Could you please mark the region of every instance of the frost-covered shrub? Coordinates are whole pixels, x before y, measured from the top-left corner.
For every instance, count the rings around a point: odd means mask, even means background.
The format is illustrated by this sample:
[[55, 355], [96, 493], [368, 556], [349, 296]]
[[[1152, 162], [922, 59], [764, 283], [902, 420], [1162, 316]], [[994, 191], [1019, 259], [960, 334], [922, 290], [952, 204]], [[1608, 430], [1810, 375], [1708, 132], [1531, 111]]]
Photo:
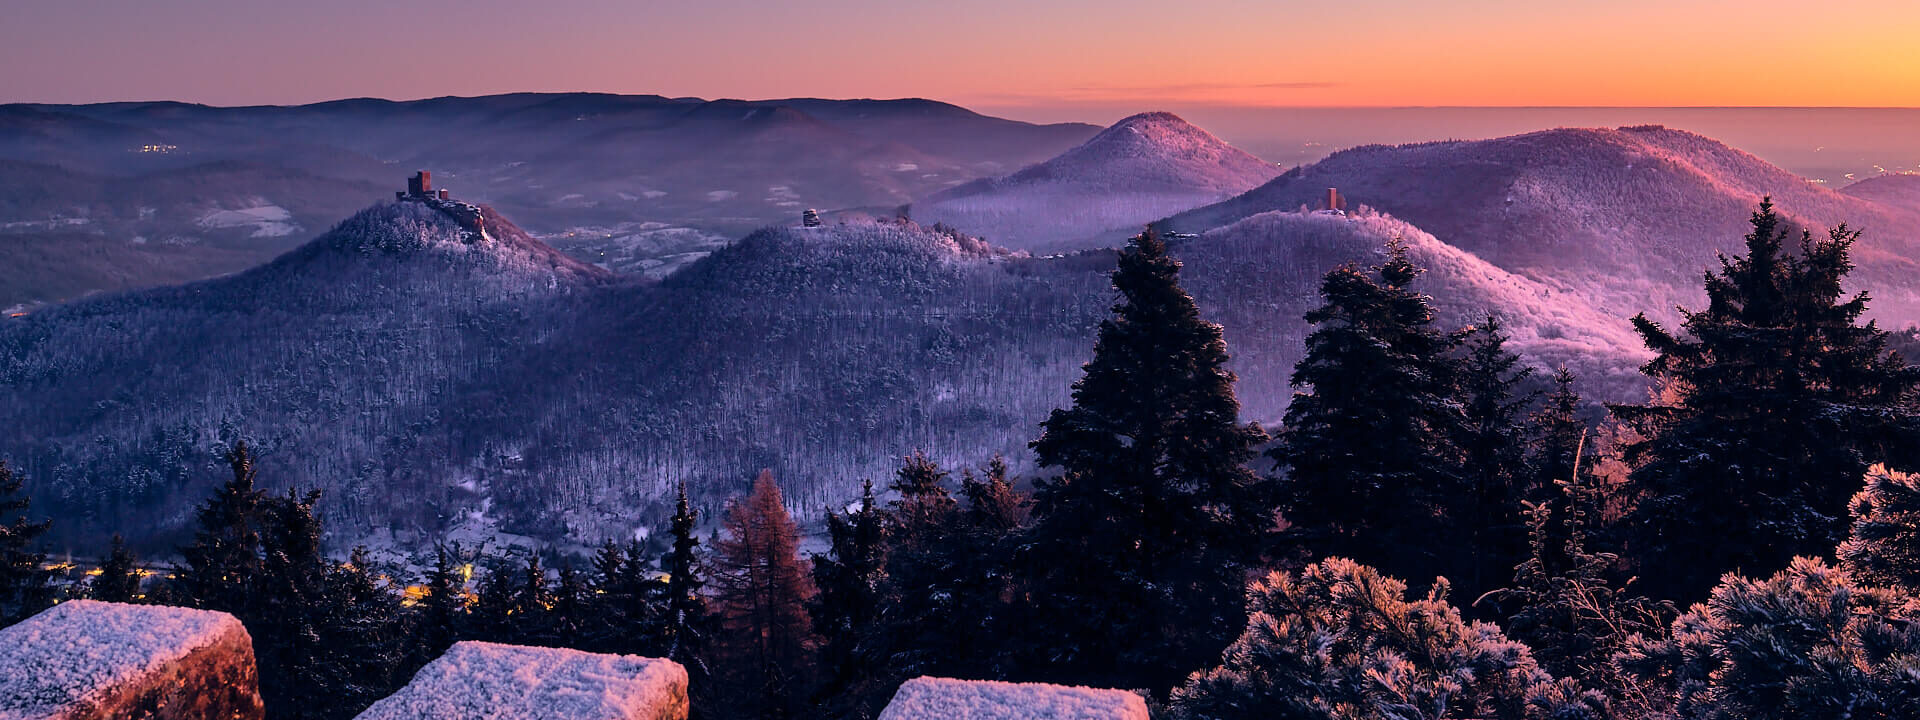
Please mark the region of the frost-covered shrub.
[[1910, 594], [1920, 593], [1920, 476], [1891, 470], [1876, 464], [1868, 471], [1866, 487], [1852, 498], [1850, 508], [1854, 519], [1850, 538], [1840, 545], [1837, 552], [1842, 565], [1857, 582], [1875, 587], [1896, 588]]
[[1467, 621], [1443, 599], [1448, 585], [1441, 579], [1425, 598], [1408, 600], [1404, 583], [1346, 559], [1332, 558], [1293, 574], [1274, 572], [1249, 587], [1248, 628], [1225, 652], [1221, 666], [1195, 674], [1172, 695], [1175, 715], [1186, 720], [1237, 720], [1310, 718], [1332, 720], [1397, 720], [1459, 718], [1604, 718], [1604, 703], [1596, 696], [1555, 680], [1537, 666], [1527, 647], [1504, 636], [1495, 625]]
[[1706, 604], [1696, 605], [1676, 620], [1669, 638], [1640, 639], [1621, 659], [1623, 666], [1674, 693], [1673, 717], [1688, 720], [1795, 720], [1805, 718], [1845, 718], [1871, 720], [1916, 717], [1920, 709], [1920, 610], [1911, 599], [1896, 591], [1865, 586], [1819, 560], [1802, 557], [1767, 581], [1728, 575]]

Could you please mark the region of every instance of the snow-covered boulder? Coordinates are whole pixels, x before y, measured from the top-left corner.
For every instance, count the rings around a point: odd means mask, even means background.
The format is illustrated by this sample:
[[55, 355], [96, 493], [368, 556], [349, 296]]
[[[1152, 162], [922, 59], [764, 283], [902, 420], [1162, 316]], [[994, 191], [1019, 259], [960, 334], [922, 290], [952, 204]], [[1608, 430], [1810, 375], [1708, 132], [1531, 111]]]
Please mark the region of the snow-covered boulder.
[[879, 720], [1148, 720], [1148, 709], [1142, 697], [1127, 691], [1033, 683], [1016, 683], [921, 677], [904, 683], [880, 715]]
[[660, 659], [470, 641], [455, 644], [442, 656], [422, 668], [405, 688], [369, 707], [357, 720], [684, 720], [688, 715], [687, 672], [676, 662]]
[[250, 635], [238, 620], [227, 613], [171, 607], [134, 605], [83, 600], [63, 603], [0, 631], [0, 720], [191, 720], [195, 719], [256, 720], [263, 714]]

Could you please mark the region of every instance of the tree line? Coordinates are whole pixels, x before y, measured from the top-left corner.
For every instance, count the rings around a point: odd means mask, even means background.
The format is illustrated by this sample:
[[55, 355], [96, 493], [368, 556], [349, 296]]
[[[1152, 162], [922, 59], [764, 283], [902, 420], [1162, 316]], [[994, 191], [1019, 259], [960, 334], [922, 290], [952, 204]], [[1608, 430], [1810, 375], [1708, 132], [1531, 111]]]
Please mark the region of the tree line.
[[[269, 712], [277, 717], [350, 717], [458, 639], [482, 639], [669, 657], [689, 667], [696, 716], [773, 718], [873, 718], [902, 680], [921, 675], [1066, 683], [1140, 690], [1172, 718], [1912, 718], [1920, 701], [1920, 481], [1912, 469], [1920, 373], [1889, 348], [1890, 335], [1862, 317], [1870, 297], [1843, 290], [1855, 230], [1792, 234], [1763, 199], [1741, 254], [1703, 276], [1708, 303], [1671, 329], [1639, 316], [1631, 321], [1654, 357], [1641, 368], [1655, 388], [1646, 401], [1591, 412], [1571, 371], [1530, 368], [1509, 349], [1496, 315], [1459, 330], [1440, 327], [1403, 248], [1390, 243], [1380, 264], [1339, 266], [1324, 275], [1284, 422], [1271, 430], [1242, 422], [1221, 328], [1201, 317], [1161, 239], [1150, 231], [1131, 240], [1111, 277], [1117, 297], [1067, 407], [1052, 412], [1032, 446], [1041, 472], [1023, 483], [998, 459], [954, 469], [914, 452], [882, 489], [868, 482], [857, 504], [825, 514], [825, 548], [809, 554], [774, 476], [764, 472], [704, 541], [682, 487], [667, 548], [606, 544], [580, 569], [569, 562], [441, 545], [418, 586], [356, 551], [343, 563], [322, 554], [315, 494], [268, 495], [255, 487], [250, 450], [238, 444], [228, 456], [233, 478], [199, 509], [196, 533], [173, 577], [143, 585], [119, 542], [83, 591], [103, 599], [173, 603], [231, 611], [253, 630]], [[17, 620], [53, 599], [32, 541], [47, 525], [27, 522], [17, 480], [0, 468], [0, 538], [0, 611]]]

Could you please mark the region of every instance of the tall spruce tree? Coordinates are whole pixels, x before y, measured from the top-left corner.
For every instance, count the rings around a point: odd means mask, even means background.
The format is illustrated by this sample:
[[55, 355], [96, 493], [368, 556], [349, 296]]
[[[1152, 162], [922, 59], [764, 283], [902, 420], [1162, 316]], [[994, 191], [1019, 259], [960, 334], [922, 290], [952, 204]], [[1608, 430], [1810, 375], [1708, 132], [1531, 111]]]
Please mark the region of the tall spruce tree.
[[885, 600], [888, 540], [885, 514], [877, 504], [872, 481], [865, 482], [859, 507], [844, 513], [827, 512], [826, 521], [829, 543], [828, 552], [812, 556], [813, 579], [818, 592], [809, 608], [815, 629], [821, 635], [822, 697], [841, 715], [858, 716], [866, 714], [845, 706], [856, 685], [873, 676], [878, 659], [873, 656], [876, 628]]
[[250, 616], [252, 591], [262, 569], [259, 526], [264, 494], [256, 488], [252, 454], [245, 441], [236, 443], [226, 455], [232, 477], [197, 511], [197, 528], [193, 542], [180, 551], [187, 565], [180, 574], [178, 586], [185, 599], [196, 607], [225, 611], [244, 618]]
[[262, 699], [272, 718], [327, 718], [326, 710], [342, 690], [322, 668], [327, 616], [329, 563], [322, 552], [320, 523], [314, 510], [320, 493], [314, 492], [301, 497], [290, 490], [288, 494], [262, 501], [256, 527], [261, 549], [261, 567], [246, 591], [249, 598], [242, 612], [236, 613], [254, 637], [255, 655], [260, 671]]
[[949, 618], [946, 632], [952, 642], [942, 650], [941, 666], [948, 675], [993, 679], [1007, 677], [1012, 673], [1011, 640], [1027, 629], [1013, 624], [1015, 596], [1012, 559], [1028, 516], [1028, 498], [1015, 490], [1004, 460], [996, 454], [978, 475], [969, 469], [962, 472], [961, 493], [967, 504], [949, 535], [949, 585], [957, 611]]
[[553, 601], [550, 626], [550, 637], [558, 647], [582, 648], [588, 638], [587, 629], [590, 618], [589, 607], [591, 592], [581, 574], [574, 569], [570, 561], [563, 561], [558, 571], [552, 597]]
[[1099, 328], [1093, 355], [1072, 390], [1072, 407], [1053, 411], [1032, 447], [1051, 476], [1036, 481], [1035, 523], [1027, 542], [1035, 622], [1048, 630], [1028, 655], [1031, 672], [1050, 679], [1107, 686], [1166, 687], [1216, 654], [1239, 625], [1244, 567], [1258, 558], [1273, 521], [1265, 487], [1246, 465], [1265, 436], [1256, 425], [1242, 425], [1221, 327], [1205, 321], [1178, 281], [1179, 267], [1158, 235], [1150, 231], [1135, 237], [1122, 252], [1111, 281], [1120, 296]]
[[1407, 259], [1404, 244], [1389, 242], [1387, 261], [1370, 269], [1344, 265], [1325, 274], [1319, 291], [1324, 303], [1304, 316], [1312, 328], [1290, 381], [1295, 390], [1271, 456], [1284, 471], [1282, 510], [1293, 540], [1315, 556], [1341, 555], [1401, 577], [1429, 577], [1451, 542], [1458, 542], [1441, 511], [1463, 491], [1457, 442], [1462, 434], [1463, 412], [1456, 395], [1458, 365], [1450, 353], [1455, 339], [1433, 327], [1434, 312], [1428, 299], [1410, 287], [1423, 270]]
[[1527, 552], [1527, 525], [1522, 504], [1528, 492], [1526, 474], [1527, 425], [1524, 413], [1538, 395], [1521, 390], [1534, 371], [1504, 346], [1508, 339], [1495, 315], [1490, 315], [1464, 332], [1463, 353], [1459, 367], [1459, 398], [1463, 411], [1456, 442], [1460, 454], [1462, 489], [1442, 508], [1466, 540], [1438, 571], [1450, 578], [1466, 597], [1476, 597], [1504, 582]]
[[720, 539], [712, 579], [721, 622], [728, 699], [737, 717], [779, 718], [794, 717], [802, 712], [809, 697], [815, 639], [805, 607], [814, 590], [805, 564], [798, 554], [799, 531], [785, 507], [780, 490], [770, 471], [760, 473], [749, 495], [733, 504], [724, 523], [725, 535]]
[[4, 461], [0, 459], [0, 627], [12, 624], [44, 609], [52, 600], [50, 585], [51, 573], [42, 567], [46, 555], [35, 548], [36, 540], [51, 527], [51, 519], [33, 523], [27, 516], [31, 500], [21, 492], [24, 481]]
[[88, 595], [91, 599], [112, 602], [132, 602], [139, 598], [141, 582], [136, 558], [120, 534], [115, 534], [112, 538], [108, 555], [99, 568], [99, 574], [93, 578]]
[[691, 704], [696, 719], [708, 714], [700, 708], [717, 706], [717, 699], [710, 655], [713, 651], [714, 619], [703, 590], [705, 583], [697, 535], [698, 514], [689, 501], [686, 484], [682, 482], [677, 486], [675, 512], [670, 520], [671, 545], [661, 567], [666, 572], [663, 606], [664, 656], [682, 665], [688, 670]]
[[1584, 440], [1590, 428], [1589, 423], [1579, 415], [1583, 400], [1577, 389], [1577, 378], [1571, 370], [1563, 366], [1554, 371], [1552, 388], [1547, 394], [1541, 407], [1531, 418], [1533, 439], [1528, 454], [1527, 501], [1542, 502], [1556, 495], [1556, 482], [1574, 477], [1576, 459], [1583, 449]]
[[364, 547], [352, 550], [346, 563], [329, 563], [326, 596], [319, 608], [321, 651], [308, 675], [318, 678], [331, 695], [323, 699], [324, 717], [344, 720], [356, 716], [377, 700], [391, 694], [405, 683], [408, 674], [402, 672], [407, 661], [410, 639], [399, 593], [391, 580], [392, 574], [376, 566]]
[[460, 562], [459, 546], [435, 545], [433, 565], [427, 571], [424, 586], [424, 593], [418, 602], [417, 621], [414, 634], [415, 646], [410, 663], [416, 667], [437, 658], [461, 638], [468, 604], [467, 578]]
[[1784, 247], [1790, 236], [1767, 199], [1752, 216], [1745, 256], [1721, 259], [1720, 269], [1705, 276], [1706, 309], [1682, 310], [1684, 335], [1674, 335], [1643, 315], [1634, 318], [1635, 328], [1656, 356], [1642, 371], [1674, 398], [1667, 403], [1613, 406], [1613, 413], [1644, 438], [1624, 448], [1638, 500], [1626, 519], [1631, 551], [1650, 592], [1685, 601], [1701, 600], [1722, 574], [1734, 570], [1763, 575], [1780, 570], [1796, 555], [1827, 555], [1845, 535], [1847, 504], [1869, 464], [1887, 457], [1905, 420], [1901, 403], [1920, 380], [1920, 374], [1887, 350], [1887, 334], [1871, 322], [1859, 324], [1868, 302], [1866, 292], [1845, 296], [1842, 284], [1852, 266], [1849, 251], [1859, 234], [1841, 225], [1819, 241], [1803, 230], [1797, 254]]

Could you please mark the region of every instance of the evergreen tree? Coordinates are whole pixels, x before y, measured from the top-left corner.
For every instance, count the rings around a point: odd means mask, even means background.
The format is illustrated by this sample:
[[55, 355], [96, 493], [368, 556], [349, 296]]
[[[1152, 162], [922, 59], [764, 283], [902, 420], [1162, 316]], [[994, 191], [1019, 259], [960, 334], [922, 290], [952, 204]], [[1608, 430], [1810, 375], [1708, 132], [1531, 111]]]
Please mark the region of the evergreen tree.
[[1869, 469], [1866, 486], [1851, 500], [1852, 529], [1850, 537], [1837, 550], [1842, 565], [1855, 581], [1863, 585], [1896, 589], [1920, 598], [1920, 476], [1889, 470], [1882, 465]]
[[1590, 425], [1578, 415], [1583, 401], [1576, 388], [1577, 379], [1572, 371], [1563, 366], [1557, 369], [1552, 377], [1553, 389], [1546, 395], [1542, 408], [1532, 417], [1534, 440], [1530, 449], [1528, 461], [1529, 475], [1525, 500], [1543, 502], [1558, 495], [1556, 483], [1573, 478], [1577, 457], [1582, 450]]
[[254, 636], [255, 658], [259, 668], [261, 696], [270, 716], [277, 718], [326, 718], [327, 709], [343, 689], [328, 683], [336, 678], [323, 676], [324, 627], [327, 617], [329, 563], [322, 553], [320, 524], [314, 511], [320, 493], [299, 496], [290, 491], [286, 496], [264, 500], [259, 507], [257, 533], [261, 550], [260, 568], [249, 587], [240, 590], [248, 595], [242, 612], [236, 614]]
[[1507, 339], [1496, 316], [1488, 315], [1483, 322], [1467, 329], [1463, 344], [1465, 354], [1459, 365], [1459, 396], [1463, 412], [1456, 444], [1460, 453], [1463, 490], [1441, 509], [1465, 535], [1457, 553], [1438, 569], [1449, 578], [1457, 578], [1469, 597], [1476, 597], [1504, 581], [1514, 566], [1526, 556], [1527, 526], [1522, 503], [1526, 495], [1526, 462], [1527, 430], [1524, 413], [1537, 394], [1519, 391], [1534, 369], [1520, 364], [1520, 358], [1505, 348]]
[[588, 606], [590, 591], [581, 575], [573, 569], [571, 562], [562, 562], [552, 596], [553, 602], [551, 613], [551, 636], [557, 646], [563, 647], [578, 648], [583, 645], [589, 612]]
[[50, 581], [52, 573], [43, 568], [45, 554], [35, 549], [35, 540], [51, 527], [51, 520], [35, 523], [26, 519], [31, 500], [21, 492], [24, 482], [4, 461], [0, 461], [0, 628], [22, 620], [44, 609], [52, 600]]
[[468, 635], [473, 639], [507, 643], [521, 642], [519, 618], [515, 617], [519, 601], [519, 594], [524, 585], [521, 565], [510, 554], [485, 554], [482, 559], [486, 570], [477, 590], [475, 599], [468, 614]]
[[1166, 687], [1217, 651], [1236, 624], [1245, 565], [1257, 560], [1273, 521], [1265, 487], [1246, 466], [1264, 435], [1257, 426], [1239, 424], [1233, 376], [1219, 326], [1205, 321], [1178, 281], [1179, 265], [1151, 230], [1134, 238], [1122, 253], [1111, 280], [1120, 297], [1099, 329], [1092, 359], [1073, 388], [1071, 407], [1053, 411], [1033, 447], [1041, 465], [1055, 474], [1036, 482], [1035, 522], [1026, 545], [1036, 553], [1028, 562], [1036, 625], [1048, 629], [1044, 642], [1027, 653], [1033, 674], [1052, 680], [1105, 686]]
[[112, 538], [109, 554], [100, 567], [100, 572], [92, 581], [88, 595], [92, 599], [111, 602], [132, 602], [139, 598], [141, 582], [135, 556], [127, 547], [122, 536], [116, 533]]
[[1173, 694], [1173, 715], [1184, 720], [1264, 720], [1270, 718], [1332, 720], [1550, 718], [1560, 720], [1607, 718], [1604, 699], [1556, 680], [1538, 667], [1528, 649], [1487, 623], [1469, 623], [1445, 600], [1446, 582], [1441, 578], [1425, 599], [1407, 599], [1406, 584], [1346, 559], [1332, 558], [1292, 575], [1275, 572], [1248, 588], [1249, 621], [1241, 637], [1225, 651], [1219, 667], [1195, 674]]
[[[1428, 299], [1410, 287], [1422, 271], [1407, 258], [1403, 244], [1389, 243], [1387, 261], [1368, 270], [1345, 265], [1324, 276], [1319, 292], [1325, 304], [1305, 314], [1312, 328], [1291, 380], [1295, 390], [1271, 456], [1283, 468], [1282, 513], [1296, 542], [1317, 557], [1338, 553], [1400, 577], [1430, 573], [1452, 542], [1459, 542], [1441, 511], [1465, 491], [1456, 443], [1463, 433], [1463, 411], [1456, 397], [1458, 369], [1450, 353], [1455, 340], [1433, 327], [1434, 313]], [[1503, 407], [1505, 403], [1489, 394], [1490, 406]], [[1494, 386], [1503, 378], [1496, 370], [1488, 380]]]
[[996, 454], [985, 467], [984, 479], [977, 478], [971, 473], [964, 475], [962, 483], [962, 494], [967, 500], [966, 523], [977, 531], [997, 535], [1011, 532], [1025, 524], [1028, 518], [1027, 500], [1016, 491], [1010, 479], [1004, 458]]
[[415, 629], [415, 650], [410, 663], [416, 668], [438, 657], [460, 639], [468, 602], [467, 579], [463, 573], [459, 561], [459, 546], [455, 545], [451, 550], [447, 546], [437, 543], [434, 550], [434, 561], [425, 578], [424, 593], [418, 602], [418, 622]]
[[1744, 257], [1722, 258], [1719, 270], [1706, 276], [1707, 308], [1683, 312], [1685, 336], [1676, 336], [1642, 315], [1633, 324], [1656, 356], [1642, 371], [1675, 397], [1669, 403], [1615, 406], [1612, 411], [1643, 438], [1625, 449], [1640, 498], [1626, 519], [1640, 573], [1661, 597], [1698, 598], [1726, 571], [1771, 572], [1784, 567], [1791, 556], [1827, 554], [1844, 536], [1846, 506], [1869, 464], [1885, 457], [1904, 419], [1902, 401], [1920, 380], [1920, 374], [1887, 350], [1887, 334], [1872, 323], [1858, 324], [1869, 300], [1865, 292], [1845, 297], [1841, 284], [1852, 266], [1848, 253], [1859, 234], [1841, 226], [1819, 241], [1803, 230], [1797, 254], [1783, 251], [1788, 236], [1768, 199], [1753, 216]]
[[520, 573], [520, 587], [513, 593], [508, 612], [511, 637], [521, 644], [554, 645], [555, 641], [552, 625], [552, 613], [555, 597], [549, 582], [548, 572], [542, 564], [538, 553], [530, 552]]
[[[830, 700], [847, 699], [856, 685], [872, 677], [879, 660], [872, 655], [886, 587], [887, 519], [877, 504], [872, 483], [865, 482], [859, 507], [844, 514], [828, 511], [826, 520], [829, 542], [828, 553], [812, 555], [812, 574], [817, 593], [809, 608], [813, 625], [821, 637], [822, 695]], [[866, 715], [841, 706], [837, 715], [858, 717]]]
[[888, 488], [900, 497], [890, 503], [890, 515], [896, 530], [909, 533], [936, 532], [947, 525], [958, 506], [945, 484], [949, 474], [922, 452], [917, 451], [907, 458]]
[[947, 487], [948, 472], [919, 451], [906, 459], [889, 488], [900, 496], [889, 504], [886, 516], [888, 546], [880, 621], [871, 643], [879, 660], [866, 670], [869, 691], [865, 710], [874, 711], [889, 690], [908, 678], [924, 675], [945, 676], [963, 675], [975, 669], [956, 667], [960, 648], [965, 640], [956, 634], [965, 629], [962, 619], [979, 609], [962, 607], [960, 553], [967, 549], [958, 544], [959, 507]]
[[264, 494], [255, 488], [255, 473], [251, 451], [243, 441], [235, 444], [226, 456], [233, 476], [198, 511], [194, 542], [180, 550], [186, 564], [179, 577], [179, 589], [185, 600], [196, 607], [225, 611], [243, 618], [251, 616], [249, 599], [262, 568], [258, 528]]
[[671, 546], [662, 566], [666, 573], [663, 606], [664, 656], [684, 666], [689, 673], [690, 704], [697, 719], [707, 713], [700, 708], [717, 706], [712, 668], [708, 658], [713, 649], [714, 624], [713, 616], [702, 590], [705, 585], [698, 550], [700, 543], [696, 535], [698, 514], [690, 504], [684, 481], [677, 487], [676, 510], [670, 520]]
[[799, 715], [806, 703], [815, 642], [805, 607], [814, 590], [797, 550], [799, 535], [770, 471], [763, 471], [754, 483], [752, 493], [732, 505], [724, 524], [726, 534], [719, 542], [713, 584], [723, 631], [723, 653], [734, 717], [783, 718]]
[[1028, 500], [1014, 489], [1005, 461], [996, 454], [983, 469], [982, 477], [969, 470], [962, 473], [961, 493], [968, 501], [957, 528], [948, 535], [950, 587], [956, 612], [947, 620], [950, 645], [942, 650], [941, 667], [946, 675], [995, 679], [1011, 675], [1013, 639], [1028, 632], [1028, 628], [1013, 624], [1015, 595], [1013, 559], [1027, 518]]
[[589, 636], [587, 647], [602, 652], [620, 652], [631, 638], [630, 624], [626, 611], [629, 599], [623, 596], [623, 586], [626, 576], [627, 554], [622, 546], [611, 540], [605, 540], [590, 561], [594, 614], [583, 630]]
[[321, 651], [314, 667], [305, 674], [318, 679], [329, 695], [318, 700], [323, 704], [322, 718], [352, 719], [376, 701], [391, 694], [406, 682], [407, 675], [401, 672], [407, 659], [410, 630], [404, 623], [400, 597], [388, 575], [375, 568], [364, 547], [354, 549], [346, 563], [329, 565], [326, 597], [319, 608]]
[[1630, 594], [1610, 579], [1617, 557], [1591, 549], [1591, 524], [1597, 497], [1588, 474], [1578, 472], [1582, 442], [1576, 446], [1568, 477], [1555, 482], [1552, 496], [1537, 502], [1528, 502], [1531, 556], [1515, 568], [1512, 586], [1491, 594], [1514, 611], [1507, 625], [1510, 635], [1528, 645], [1541, 666], [1558, 677], [1576, 679], [1607, 696], [1624, 717], [1642, 717], [1659, 707], [1636, 682], [1620, 673], [1614, 659], [1636, 635], [1656, 635], [1673, 614], [1672, 607]]

